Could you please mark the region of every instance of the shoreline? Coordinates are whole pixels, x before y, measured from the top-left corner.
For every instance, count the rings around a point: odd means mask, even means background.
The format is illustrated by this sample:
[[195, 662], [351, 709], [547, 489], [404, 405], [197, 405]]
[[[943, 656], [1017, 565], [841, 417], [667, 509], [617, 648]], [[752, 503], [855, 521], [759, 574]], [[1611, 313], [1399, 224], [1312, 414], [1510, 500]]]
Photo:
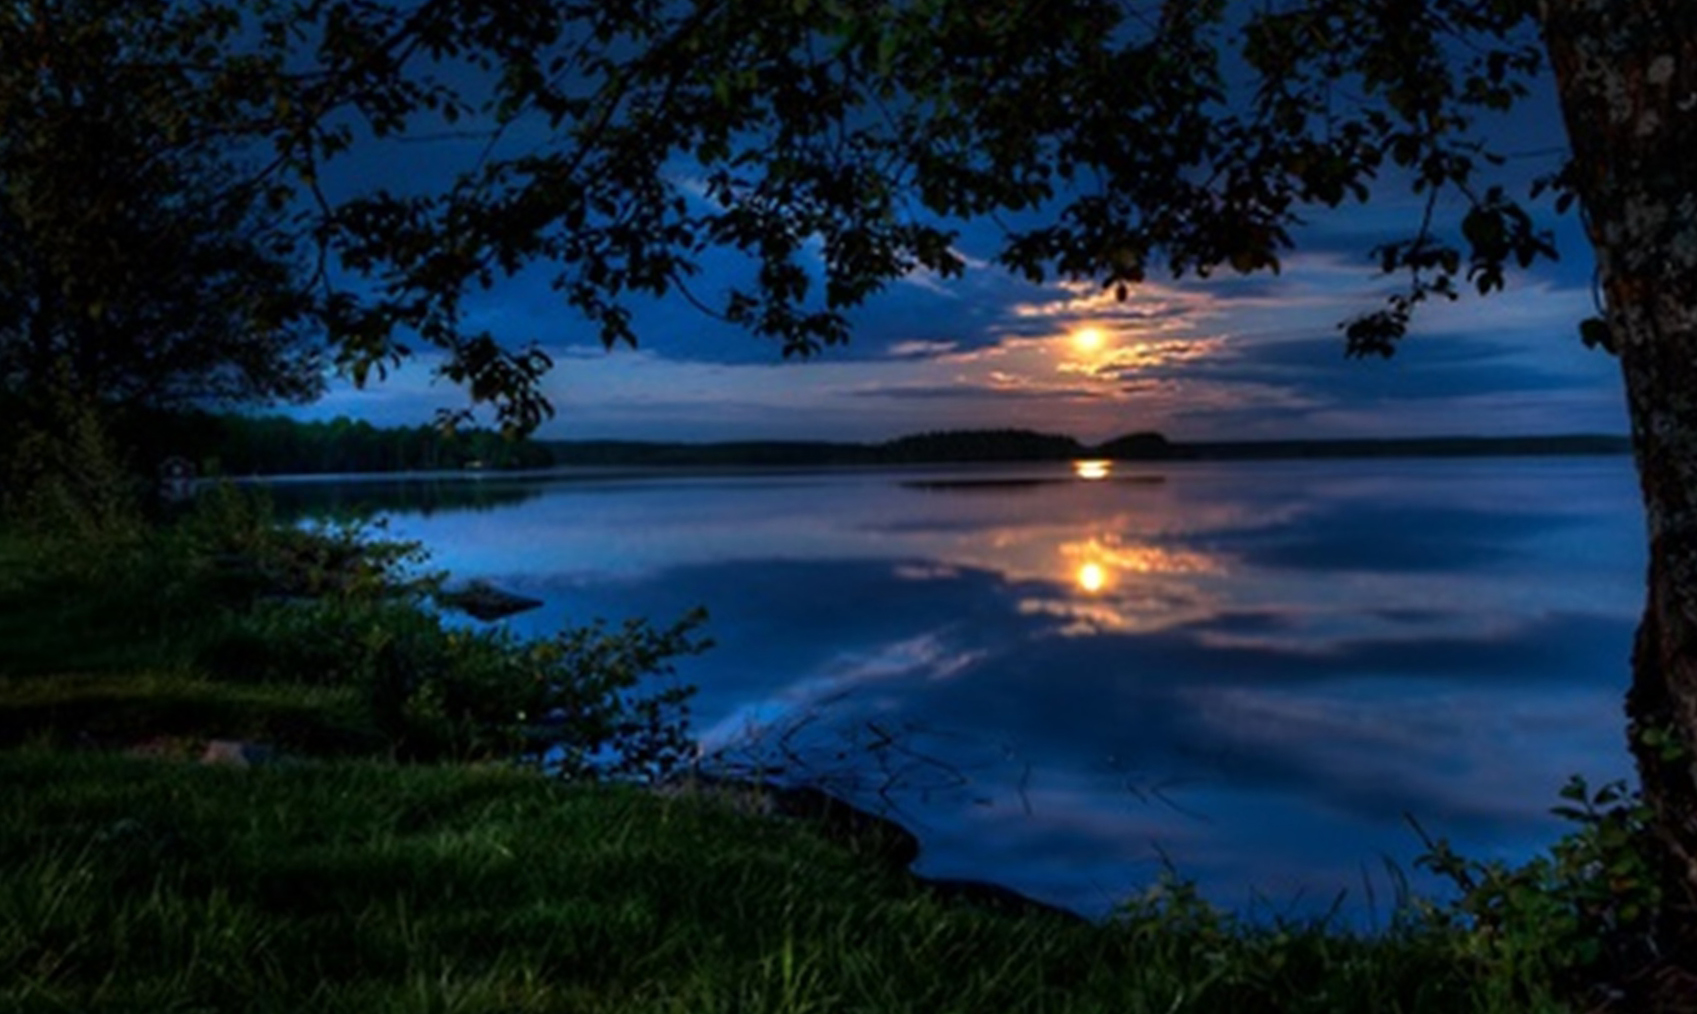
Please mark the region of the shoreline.
[[680, 773], [648, 787], [650, 791], [667, 798], [693, 799], [724, 806], [747, 815], [795, 821], [810, 826], [824, 837], [901, 873], [945, 901], [957, 901], [1018, 916], [1044, 915], [1092, 926], [1096, 922], [1075, 911], [1030, 896], [994, 881], [964, 878], [934, 878], [916, 872], [911, 868], [924, 850], [918, 836], [894, 820], [858, 806], [816, 786], [783, 784], [777, 781], [714, 775], [693, 770]]

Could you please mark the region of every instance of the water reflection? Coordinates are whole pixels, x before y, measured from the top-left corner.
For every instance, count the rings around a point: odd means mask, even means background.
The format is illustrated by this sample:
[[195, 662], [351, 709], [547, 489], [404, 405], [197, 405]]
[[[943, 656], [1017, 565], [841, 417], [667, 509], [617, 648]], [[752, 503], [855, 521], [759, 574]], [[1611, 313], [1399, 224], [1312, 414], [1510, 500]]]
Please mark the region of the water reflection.
[[438, 512], [487, 511], [513, 507], [542, 496], [544, 490], [533, 481], [495, 476], [458, 477], [454, 476], [400, 474], [328, 480], [308, 476], [296, 481], [271, 481], [263, 484], [279, 517], [289, 522], [306, 518], [342, 521], [365, 518], [376, 514], [391, 515], [418, 514], [428, 517]]
[[1093, 913], [1147, 881], [1162, 850], [1220, 901], [1241, 904], [1254, 889], [1281, 903], [1300, 891], [1323, 907], [1342, 889], [1359, 893], [1361, 867], [1390, 855], [1406, 868], [1417, 847], [1401, 820], [1406, 811], [1467, 849], [1502, 857], [1524, 854], [1552, 834], [1545, 809], [1570, 772], [1602, 779], [1626, 772], [1617, 715], [1641, 584], [1641, 534], [1629, 465], [1625, 460], [1178, 465], [1158, 473], [1085, 479], [1078, 465], [915, 474], [841, 473], [778, 483], [696, 479], [534, 486], [535, 498], [491, 511], [396, 517], [397, 534], [426, 541], [441, 566], [547, 600], [550, 608], [504, 622], [530, 633], [594, 616], [671, 615], [705, 602], [719, 646], [679, 674], [702, 688], [694, 710], [705, 742], [749, 750], [800, 727], [784, 742], [865, 803], [893, 802], [926, 842], [922, 866], [937, 875], [989, 877]]
[[1099, 481], [1107, 479], [1111, 474], [1113, 463], [1107, 460], [1081, 460], [1073, 463], [1075, 474], [1081, 479], [1089, 481]]

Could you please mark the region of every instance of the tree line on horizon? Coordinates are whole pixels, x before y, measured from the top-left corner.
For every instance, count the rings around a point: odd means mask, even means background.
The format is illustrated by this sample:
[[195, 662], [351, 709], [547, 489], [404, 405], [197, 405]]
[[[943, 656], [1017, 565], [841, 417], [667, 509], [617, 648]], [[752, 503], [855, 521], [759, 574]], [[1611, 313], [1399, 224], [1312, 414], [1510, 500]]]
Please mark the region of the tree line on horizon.
[[1131, 433], [1092, 445], [1070, 436], [1015, 428], [927, 431], [880, 442], [751, 440], [692, 443], [663, 441], [510, 439], [490, 429], [464, 428], [450, 431], [434, 426], [381, 426], [343, 416], [308, 422], [279, 415], [181, 413], [155, 421], [153, 457], [182, 456], [203, 476], [232, 476], [382, 472], [542, 469], [552, 467], [807, 466], [1060, 461], [1094, 458], [1128, 461], [1223, 460], [1431, 455], [1442, 456], [1509, 454], [1619, 454], [1629, 450], [1627, 439], [1603, 434], [1538, 437], [1463, 437], [1177, 442], [1154, 430]]
[[340, 415], [328, 420], [302, 421], [279, 415], [256, 416], [231, 413], [160, 413], [148, 425], [148, 446], [139, 452], [144, 459], [155, 461], [177, 458], [187, 461], [200, 476], [241, 477], [257, 475], [312, 474], [538, 468], [555, 463], [546, 447], [534, 441], [509, 440], [494, 431], [480, 428], [445, 429], [434, 425], [382, 426]]

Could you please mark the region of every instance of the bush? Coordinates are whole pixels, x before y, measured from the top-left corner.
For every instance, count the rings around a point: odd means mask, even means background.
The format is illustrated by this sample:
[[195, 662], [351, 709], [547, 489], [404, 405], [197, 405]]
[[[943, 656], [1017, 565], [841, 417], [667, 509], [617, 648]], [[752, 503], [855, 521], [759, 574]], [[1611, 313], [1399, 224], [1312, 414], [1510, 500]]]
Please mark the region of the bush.
[[385, 538], [383, 524], [354, 521], [307, 527], [289, 526], [276, 521], [271, 501], [263, 490], [221, 483], [200, 492], [190, 510], [167, 530], [161, 547], [173, 559], [182, 562], [199, 588], [226, 606], [245, 607], [262, 598], [330, 598], [345, 602], [422, 597], [438, 587], [441, 576], [422, 569], [428, 557], [419, 544]]
[[87, 562], [71, 565], [58, 547], [91, 530], [72, 519], [53, 523], [60, 539], [24, 541], [27, 558], [11, 568], [10, 600], [31, 602], [59, 638], [36, 653], [58, 668], [95, 629], [99, 644], [130, 646], [127, 656], [170, 668], [185, 665], [223, 682], [345, 688], [362, 703], [365, 722], [385, 738], [394, 757], [409, 761], [517, 760], [568, 777], [660, 778], [690, 757], [686, 703], [694, 688], [668, 683], [676, 657], [701, 652], [709, 643], [697, 634], [706, 616], [698, 610], [663, 628], [636, 619], [616, 628], [598, 622], [541, 639], [522, 639], [503, 629], [469, 630], [451, 624], [430, 604], [443, 579], [425, 568], [426, 555], [417, 544], [386, 539], [380, 523], [301, 527], [278, 524], [264, 491], [225, 484], [207, 488], [172, 522], [103, 528], [82, 550]]
[[47, 576], [97, 581], [127, 570], [146, 532], [143, 510], [144, 488], [115, 442], [100, 407], [59, 391], [46, 393], [43, 406], [34, 414], [5, 413], [7, 421], [0, 429], [0, 515], [36, 549], [35, 567]]
[[567, 777], [663, 777], [690, 756], [686, 703], [694, 688], [677, 685], [647, 691], [646, 683], [673, 675], [673, 658], [704, 651], [709, 642], [695, 635], [706, 615], [698, 609], [665, 629], [635, 619], [613, 630], [598, 622], [544, 639], [522, 639], [503, 629], [476, 631], [451, 627], [421, 603], [404, 600], [363, 601], [327, 598], [309, 601], [270, 601], [231, 617], [201, 651], [200, 663], [222, 679], [355, 687], [366, 702], [372, 723], [388, 739], [397, 758], [412, 761], [516, 759]]
[[1469, 959], [1481, 963], [1509, 1001], [1553, 985], [1562, 993], [1593, 1002], [1615, 1000], [1656, 961], [1662, 898], [1651, 846], [1651, 814], [1640, 797], [1618, 781], [1594, 790], [1578, 775], [1559, 793], [1564, 802], [1552, 811], [1578, 825], [1543, 854], [1520, 866], [1462, 858], [1445, 841], [1426, 838], [1427, 852], [1417, 862], [1455, 884], [1460, 896], [1448, 905], [1422, 901], [1423, 916], [1441, 930], [1452, 931]]
[[709, 642], [694, 636], [706, 615], [698, 609], [663, 630], [634, 619], [611, 631], [602, 623], [568, 629], [550, 639], [523, 640], [503, 630], [477, 632], [414, 624], [385, 628], [366, 644], [371, 665], [367, 678], [374, 721], [412, 759], [516, 758], [565, 777], [663, 778], [689, 759], [693, 745], [687, 734], [687, 701], [694, 687], [676, 684], [651, 691], [637, 689], [651, 679], [673, 675], [672, 658], [705, 650]]
[[516, 759], [568, 777], [662, 777], [687, 758], [693, 746], [687, 735], [687, 685], [647, 689], [650, 682], [673, 675], [673, 659], [705, 650], [709, 643], [696, 635], [706, 616], [697, 609], [664, 629], [636, 619], [612, 630], [599, 621], [543, 639], [522, 639], [503, 629], [476, 631], [450, 625], [427, 601], [442, 579], [421, 569], [426, 555], [416, 544], [382, 540], [378, 527], [356, 524], [308, 530], [276, 525], [264, 500], [247, 491], [223, 487], [213, 490], [172, 530], [171, 543], [194, 596], [221, 604], [220, 616], [199, 639], [194, 661], [218, 678], [242, 682], [286, 682], [356, 689], [397, 758], [412, 761]]

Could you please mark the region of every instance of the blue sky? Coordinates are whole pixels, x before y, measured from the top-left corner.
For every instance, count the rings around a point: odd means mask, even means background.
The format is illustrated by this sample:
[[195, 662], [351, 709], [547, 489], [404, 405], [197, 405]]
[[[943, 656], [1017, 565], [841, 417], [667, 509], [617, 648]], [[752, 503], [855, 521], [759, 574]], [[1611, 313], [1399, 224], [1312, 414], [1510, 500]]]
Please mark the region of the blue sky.
[[[516, 343], [537, 339], [557, 362], [544, 387], [558, 413], [539, 435], [559, 439], [885, 439], [922, 430], [1011, 426], [1066, 433], [1091, 441], [1153, 428], [1177, 439], [1402, 436], [1453, 434], [1625, 433], [1627, 424], [1615, 362], [1577, 339], [1577, 321], [1594, 314], [1592, 259], [1574, 217], [1554, 218], [1546, 202], [1537, 208], [1556, 232], [1563, 260], [1511, 276], [1507, 292], [1428, 308], [1394, 360], [1345, 360], [1339, 323], [1374, 308], [1401, 283], [1378, 275], [1369, 251], [1376, 242], [1413, 233], [1421, 217], [1421, 199], [1387, 185], [1370, 203], [1312, 214], [1281, 274], [1147, 283], [1122, 303], [1090, 284], [1024, 282], [989, 264], [1001, 235], [986, 223], [963, 224], [956, 249], [969, 263], [962, 279], [915, 274], [894, 283], [855, 313], [853, 342], [808, 360], [783, 360], [777, 347], [702, 315], [681, 298], [636, 305], [640, 347], [607, 350], [535, 270], [506, 281], [469, 304], [468, 325]], [[431, 376], [436, 360], [422, 355], [364, 390], [337, 378], [325, 398], [294, 413], [311, 419], [346, 414], [384, 424], [428, 423], [437, 408], [463, 405], [463, 395]], [[1540, 94], [1495, 128], [1494, 139], [1513, 157], [1504, 171], [1513, 191], [1560, 164], [1559, 118], [1548, 94]], [[708, 298], [730, 285], [744, 268], [727, 257], [707, 260], [694, 289]], [[376, 159], [352, 170], [370, 182], [397, 171]], [[416, 179], [420, 156], [404, 168]]]

